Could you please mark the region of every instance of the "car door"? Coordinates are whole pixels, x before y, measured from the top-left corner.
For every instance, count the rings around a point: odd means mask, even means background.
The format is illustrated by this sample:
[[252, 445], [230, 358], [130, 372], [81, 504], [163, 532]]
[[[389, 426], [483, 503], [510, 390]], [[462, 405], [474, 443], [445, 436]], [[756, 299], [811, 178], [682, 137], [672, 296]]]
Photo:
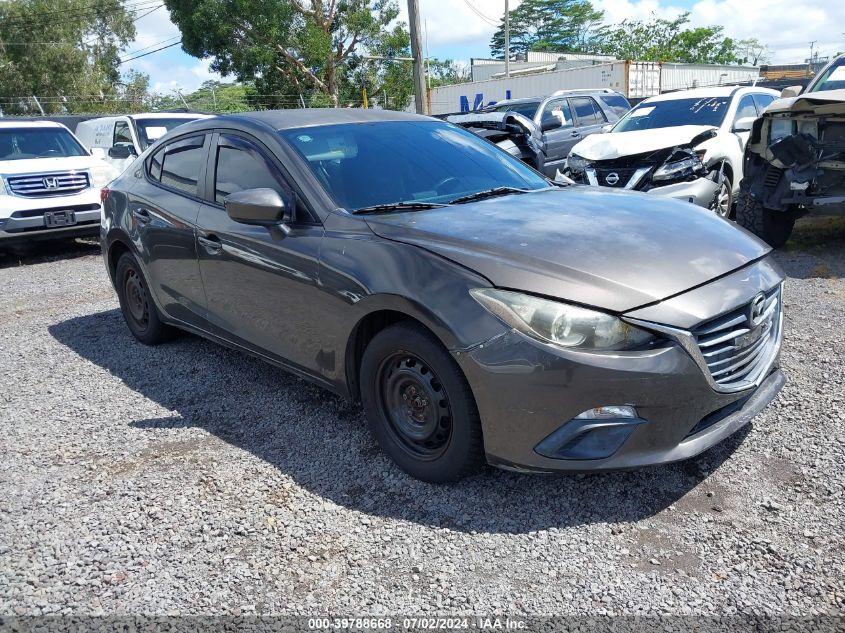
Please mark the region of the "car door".
[[607, 124], [607, 119], [598, 104], [590, 97], [585, 96], [583, 97], [571, 97], [570, 102], [571, 108], [574, 114], [579, 133], [582, 138], [591, 134], [602, 132], [602, 128]]
[[[276, 157], [256, 139], [238, 132], [215, 133], [214, 147], [209, 160], [205, 200], [200, 208], [197, 238], [200, 269], [207, 299], [207, 317], [213, 333], [236, 344], [310, 371], [320, 368], [320, 318], [311, 307], [319, 302], [317, 282], [319, 250], [324, 228], [313, 217], [283, 173], [283, 167]], [[253, 188], [272, 188], [293, 208], [294, 217], [287, 234], [277, 229], [239, 223], [230, 219], [224, 208], [226, 195]]]
[[117, 120], [114, 124], [111, 147], [121, 146], [129, 148], [132, 154], [126, 158], [116, 158], [109, 156], [109, 162], [117, 169], [121, 172], [134, 160], [137, 154], [134, 141], [129, 123], [124, 120]]
[[550, 99], [545, 105], [540, 115], [540, 122], [551, 117], [559, 121], [561, 126], [543, 132], [544, 151], [546, 158], [544, 169], [545, 175], [554, 176], [557, 169], [563, 169], [568, 153], [580, 139], [580, 133], [576, 128], [569, 103], [566, 98]]
[[195, 228], [200, 205], [199, 188], [204, 179], [210, 138], [210, 134], [200, 133], [176, 139], [159, 148], [145, 161], [143, 177], [129, 190], [127, 199], [133, 241], [143, 246], [139, 253], [146, 266], [148, 281], [161, 307], [171, 317], [204, 330], [206, 302], [197, 259]]

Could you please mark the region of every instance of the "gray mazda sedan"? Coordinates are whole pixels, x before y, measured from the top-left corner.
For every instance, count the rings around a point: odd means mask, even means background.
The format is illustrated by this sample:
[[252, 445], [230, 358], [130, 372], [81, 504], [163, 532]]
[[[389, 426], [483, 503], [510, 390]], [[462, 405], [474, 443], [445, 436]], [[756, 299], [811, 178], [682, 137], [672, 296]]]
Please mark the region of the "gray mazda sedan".
[[217, 117], [183, 125], [151, 146], [102, 194], [104, 206], [101, 234], [104, 258], [128, 327], [138, 340], [150, 345], [169, 339], [177, 327], [255, 355], [348, 398], [361, 401], [373, 435], [400, 468], [431, 483], [457, 480], [487, 462], [506, 468], [539, 471], [621, 469], [693, 457], [736, 431], [772, 400], [785, 382], [777, 363], [782, 337], [782, 276], [764, 243], [727, 221], [693, 205], [643, 194], [554, 184], [498, 148], [450, 123], [405, 113], [361, 110], [315, 109]]

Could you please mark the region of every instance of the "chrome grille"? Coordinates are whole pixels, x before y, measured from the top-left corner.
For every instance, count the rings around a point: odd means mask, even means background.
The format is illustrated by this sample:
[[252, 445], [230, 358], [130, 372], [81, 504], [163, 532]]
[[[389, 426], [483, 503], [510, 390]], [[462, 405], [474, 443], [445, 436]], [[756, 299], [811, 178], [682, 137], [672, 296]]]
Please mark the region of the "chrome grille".
[[73, 194], [89, 188], [89, 178], [87, 172], [57, 172], [53, 173], [34, 174], [18, 176], [8, 176], [6, 180], [9, 192], [15, 195], [26, 197], [42, 197]]
[[736, 389], [748, 384], [752, 384], [768, 370], [780, 341], [781, 313], [781, 293], [779, 287], [767, 293], [758, 295], [752, 302], [697, 327], [693, 332], [696, 343], [715, 383], [722, 387]]

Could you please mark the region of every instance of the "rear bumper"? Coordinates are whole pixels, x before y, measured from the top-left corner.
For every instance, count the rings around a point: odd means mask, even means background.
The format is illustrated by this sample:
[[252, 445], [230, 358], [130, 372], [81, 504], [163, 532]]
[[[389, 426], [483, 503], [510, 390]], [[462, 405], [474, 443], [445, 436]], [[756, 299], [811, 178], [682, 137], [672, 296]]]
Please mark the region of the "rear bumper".
[[[0, 196], [0, 245], [8, 245], [43, 240], [98, 235], [101, 215], [101, 207], [98, 189], [89, 189], [75, 195], [37, 198], [27, 198], [15, 196]], [[75, 225], [53, 228], [48, 228], [45, 223], [44, 214], [50, 211], [73, 211], [76, 221]]]
[[657, 195], [690, 202], [708, 209], [714, 200], [719, 188], [718, 183], [708, 178], [698, 178], [692, 181], [672, 184], [653, 188], [645, 192], [652, 195]]

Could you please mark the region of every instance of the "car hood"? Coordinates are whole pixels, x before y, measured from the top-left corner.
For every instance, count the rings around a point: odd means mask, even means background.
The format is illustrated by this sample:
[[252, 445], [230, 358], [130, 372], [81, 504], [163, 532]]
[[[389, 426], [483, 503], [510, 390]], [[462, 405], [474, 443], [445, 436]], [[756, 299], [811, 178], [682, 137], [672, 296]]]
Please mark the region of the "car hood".
[[592, 161], [617, 159], [626, 156], [641, 154], [688, 143], [697, 135], [709, 129], [713, 129], [714, 126], [685, 125], [681, 126], [624, 132], [611, 132], [604, 134], [594, 134], [586, 137], [573, 148], [571, 153]]
[[91, 156], [76, 156], [72, 157], [37, 158], [13, 160], [0, 160], [0, 174], [7, 175], [43, 173], [49, 173], [61, 171], [83, 170], [94, 168], [114, 170], [106, 162]]
[[546, 190], [421, 211], [367, 216], [369, 227], [381, 237], [422, 247], [480, 273], [494, 285], [567, 300], [620, 313], [675, 295], [739, 268], [769, 252], [769, 247], [742, 229], [704, 209], [691, 204], [635, 192], [622, 192], [572, 185], [563, 189]]
[[787, 112], [793, 112], [812, 111], [823, 109], [830, 111], [845, 112], [845, 89], [838, 90], [821, 91], [803, 94], [795, 97], [785, 98], [776, 100], [766, 107], [764, 114], [769, 114]]

